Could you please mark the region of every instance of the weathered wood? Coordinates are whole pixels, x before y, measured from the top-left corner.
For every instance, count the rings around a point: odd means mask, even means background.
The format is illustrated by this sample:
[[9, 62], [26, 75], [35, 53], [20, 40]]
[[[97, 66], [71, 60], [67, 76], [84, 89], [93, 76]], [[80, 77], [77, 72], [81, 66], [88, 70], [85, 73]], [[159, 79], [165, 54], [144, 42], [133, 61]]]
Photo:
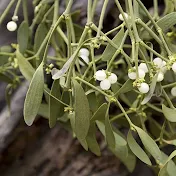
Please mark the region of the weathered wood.
[[[5, 106], [3, 110], [1, 111], [0, 116], [0, 153], [2, 152], [5, 147], [7, 147], [7, 146], [12, 139], [11, 138], [11, 134], [18, 123], [22, 116], [23, 107], [24, 99], [26, 94], [28, 82], [24, 82], [18, 89], [13, 96], [11, 100], [11, 114], [9, 114], [9, 111], [8, 106]], [[6, 92], [1, 92], [4, 93]]]
[[[104, 150], [105, 146], [103, 142], [101, 142], [102, 156], [98, 157], [89, 152], [84, 151], [84, 150], [80, 145], [77, 140], [73, 139], [72, 135], [60, 126], [58, 125], [54, 128], [50, 130], [48, 127], [47, 123], [43, 122], [45, 120], [40, 120], [31, 128], [21, 125], [21, 133], [17, 129], [16, 132], [19, 136], [11, 145], [8, 150], [4, 151], [0, 158], [0, 172], [2, 176], [53, 176], [57, 175], [64, 176], [70, 175], [75, 176], [85, 176], [89, 175], [94, 176], [100, 176], [111, 174], [113, 173], [118, 176], [119, 164], [120, 164], [118, 159], [105, 149]], [[9, 158], [13, 158], [12, 161], [6, 161], [7, 156]], [[32, 129], [33, 133], [30, 133]], [[14, 157], [14, 153], [17, 155]], [[9, 164], [11, 165], [9, 170]], [[45, 129], [43, 128], [45, 125]]]

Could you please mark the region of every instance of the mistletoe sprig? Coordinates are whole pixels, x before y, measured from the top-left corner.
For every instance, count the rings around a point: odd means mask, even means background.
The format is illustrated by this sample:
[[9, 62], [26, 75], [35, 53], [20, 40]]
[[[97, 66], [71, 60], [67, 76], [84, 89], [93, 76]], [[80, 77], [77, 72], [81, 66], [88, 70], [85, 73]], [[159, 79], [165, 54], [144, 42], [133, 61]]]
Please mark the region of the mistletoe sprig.
[[[10, 83], [7, 87], [7, 94], [18, 85], [21, 81], [24, 78], [30, 82], [24, 105], [24, 119], [27, 125], [31, 126], [36, 119], [37, 113], [47, 119], [51, 128], [57, 123], [64, 124], [73, 134], [84, 148], [99, 156], [101, 153], [96, 137], [97, 128], [105, 138], [108, 148], [123, 162], [130, 172], [134, 170], [136, 163], [136, 158], [150, 166], [161, 176], [168, 175], [173, 175], [176, 168], [174, 161], [172, 159], [176, 156], [175, 150], [168, 156], [163, 152], [163, 148], [169, 145], [176, 145], [174, 138], [176, 117], [175, 103], [176, 91], [175, 75], [176, 69], [176, 48], [174, 44], [175, 28], [176, 20], [175, 3], [170, 1], [165, 1], [165, 9], [163, 14], [159, 14], [158, 5], [158, 0], [153, 0], [154, 12], [152, 15], [140, 0], [125, 0], [125, 12], [118, 0], [114, 1], [118, 11], [119, 22], [117, 26], [105, 33], [103, 29], [103, 24], [108, 3], [108, 0], [104, 0], [98, 24], [95, 23], [95, 12], [98, 1], [88, 0], [87, 11], [87, 22], [85, 26], [79, 26], [75, 24], [74, 13], [70, 10], [75, 0], [70, 0], [65, 3], [65, 11], [59, 14], [59, 0], [33, 0], [34, 14], [33, 22], [30, 25], [27, 10], [27, 1], [18, 0], [16, 6], [12, 20], [7, 23], [7, 30], [13, 32], [17, 30], [17, 43], [7, 48], [1, 47], [0, 56], [8, 58], [6, 62], [1, 65], [0, 79]], [[23, 3], [23, 9], [24, 21], [17, 27], [19, 5]], [[15, 1], [16, 0], [12, 0], [0, 18], [0, 24], [2, 23]], [[119, 131], [122, 127], [128, 130], [127, 137]], [[47, 73], [52, 81], [52, 86], [47, 85]], [[52, 48], [54, 51], [54, 56], [48, 55], [48, 50]], [[136, 132], [140, 139], [141, 143], [132, 135]], [[111, 106], [114, 110], [113, 114], [110, 110]], [[159, 117], [159, 121], [156, 120], [155, 116]], [[19, 69], [22, 76], [17, 73]]]

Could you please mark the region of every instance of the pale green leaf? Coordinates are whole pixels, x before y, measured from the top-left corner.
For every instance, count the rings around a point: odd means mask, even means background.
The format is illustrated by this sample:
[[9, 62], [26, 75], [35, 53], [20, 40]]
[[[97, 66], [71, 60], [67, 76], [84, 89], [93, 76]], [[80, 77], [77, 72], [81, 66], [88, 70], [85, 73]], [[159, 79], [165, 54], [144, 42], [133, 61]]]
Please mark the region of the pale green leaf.
[[164, 16], [157, 21], [157, 25], [164, 31], [166, 31], [170, 28], [176, 24], [176, 19], [175, 21], [176, 17], [176, 12], [171, 12], [173, 13], [170, 13]]
[[159, 148], [153, 139], [144, 131], [140, 128], [136, 126], [133, 127], [136, 129], [136, 130], [144, 146], [149, 153], [154, 157], [156, 161], [160, 161], [160, 162], [162, 161], [162, 157], [161, 152]]
[[[60, 109], [61, 103], [55, 99], [53, 98], [56, 97], [57, 99], [61, 99], [61, 95], [60, 88], [59, 80], [54, 80], [52, 85], [50, 93], [52, 96], [49, 97], [49, 124], [50, 128], [54, 127], [57, 121], [57, 117], [58, 118], [60, 113]], [[52, 97], [53, 96], [55, 97]]]
[[[44, 39], [48, 32], [48, 30], [45, 24], [46, 23], [40, 23], [36, 31], [34, 41], [34, 51], [36, 54], [39, 49]], [[40, 53], [40, 58], [44, 57], [43, 56], [45, 47], [43, 47], [42, 51]]]
[[133, 81], [129, 79], [128, 79], [123, 85], [115, 94], [116, 96], [121, 94], [126, 93], [132, 90], [133, 88], [133, 83], [132, 85]]
[[17, 48], [16, 55], [17, 58], [20, 71], [25, 78], [29, 81], [31, 80], [35, 71], [31, 64], [30, 64], [28, 60], [27, 62], [27, 58], [26, 58], [20, 53], [18, 49]]
[[24, 53], [26, 50], [28, 46], [29, 34], [29, 27], [27, 22], [25, 21], [23, 21], [19, 27], [18, 30], [17, 39], [19, 46], [19, 51], [22, 53]]
[[[162, 173], [167, 173], [168, 175], [169, 176], [174, 176], [174, 173], [172, 173], [176, 171], [175, 162], [174, 164], [172, 160], [176, 155], [176, 150], [172, 152], [163, 165], [163, 167], [161, 168], [159, 173], [158, 176], [166, 176]], [[171, 169], [172, 166], [172, 171]]]
[[127, 141], [129, 146], [131, 150], [140, 160], [149, 165], [151, 165], [151, 162], [149, 158], [142, 148], [140, 147], [133, 137], [131, 131], [129, 130], [127, 137]]
[[42, 99], [44, 87], [44, 78], [43, 67], [43, 63], [41, 63], [34, 74], [28, 89], [25, 100], [24, 105], [24, 119], [27, 125], [30, 126], [31, 126], [34, 121], [40, 107], [40, 106]]
[[171, 0], [164, 0], [165, 6], [164, 14], [165, 16], [168, 12], [169, 13], [173, 12], [175, 7], [174, 6], [174, 2]]
[[72, 83], [73, 83], [74, 93], [74, 98], [75, 102], [74, 106], [75, 114], [75, 133], [79, 141], [84, 141], [87, 135], [89, 129], [90, 121], [90, 112], [89, 103], [84, 91], [81, 85], [75, 80], [73, 80]]
[[[102, 59], [103, 61], [107, 61], [111, 59], [115, 53], [117, 49], [113, 46], [110, 44], [108, 44], [104, 51], [102, 55]], [[114, 43], [119, 47], [121, 43], [124, 36], [124, 28], [121, 28], [121, 29], [115, 36], [112, 40], [113, 44]]]
[[3, 73], [0, 73], [0, 81], [6, 82], [7, 83], [11, 83], [12, 85], [13, 82], [12, 78], [11, 78], [7, 75]]
[[[123, 164], [127, 167], [128, 171], [132, 173], [134, 171], [136, 164], [136, 156], [130, 151], [128, 154], [128, 156], [125, 156], [121, 150], [120, 152], [117, 148], [117, 150], [113, 149], [110, 149], [113, 154], [122, 161]], [[123, 147], [126, 148], [126, 146]]]
[[86, 139], [88, 146], [92, 153], [93, 153], [98, 156], [102, 155], [101, 154], [99, 145], [96, 139], [96, 131], [95, 122], [91, 124], [89, 130], [88, 134], [86, 138]]
[[172, 109], [167, 107], [163, 104], [162, 105], [162, 110], [164, 115], [168, 121], [172, 122], [176, 122], [176, 109]]
[[49, 105], [48, 104], [44, 104], [42, 103], [39, 108], [38, 112], [38, 116], [39, 115], [47, 119], [49, 119]]
[[108, 144], [110, 148], [115, 148], [115, 138], [111, 124], [109, 118], [109, 107], [106, 112], [105, 119], [105, 131], [107, 144]]
[[97, 120], [105, 120], [105, 116], [107, 109], [108, 108], [107, 103], [103, 103], [93, 115], [91, 118], [91, 122], [93, 122]]

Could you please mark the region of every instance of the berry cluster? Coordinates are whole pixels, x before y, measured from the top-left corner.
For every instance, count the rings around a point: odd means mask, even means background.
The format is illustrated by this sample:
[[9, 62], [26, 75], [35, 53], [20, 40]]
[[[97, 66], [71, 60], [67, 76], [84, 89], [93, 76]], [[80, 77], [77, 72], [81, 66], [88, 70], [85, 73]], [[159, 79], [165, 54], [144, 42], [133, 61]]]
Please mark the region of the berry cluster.
[[[142, 93], [147, 93], [149, 90], [149, 86], [146, 82], [145, 84], [145, 77], [146, 75], [149, 71], [146, 63], [141, 63], [138, 67], [138, 78], [141, 79], [142, 79], [142, 83], [139, 83], [141, 84], [137, 86], [139, 91]], [[156, 57], [153, 61], [153, 68], [154, 66], [156, 71], [157, 69], [158, 73], [157, 82], [159, 82], [163, 81], [165, 72], [167, 71], [166, 62], [162, 60], [163, 59]], [[137, 76], [136, 69], [134, 66], [133, 68], [129, 70], [128, 75], [128, 77], [132, 80], [136, 80]]]
[[109, 73], [109, 72], [106, 74], [105, 70], [98, 70], [95, 74], [95, 79], [99, 81], [100, 81], [100, 86], [102, 90], [106, 90], [110, 89], [112, 83], [113, 84], [117, 82], [117, 78], [116, 74], [112, 73]]

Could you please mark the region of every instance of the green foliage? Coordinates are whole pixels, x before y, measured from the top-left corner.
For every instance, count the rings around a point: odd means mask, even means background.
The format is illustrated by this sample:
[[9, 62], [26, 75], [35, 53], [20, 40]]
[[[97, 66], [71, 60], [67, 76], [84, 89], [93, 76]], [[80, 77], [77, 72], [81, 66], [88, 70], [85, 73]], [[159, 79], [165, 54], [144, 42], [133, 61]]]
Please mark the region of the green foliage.
[[[107, 32], [105, 25], [103, 29], [106, 8], [109, 1], [104, 1], [98, 25], [94, 23], [96, 17], [93, 6], [92, 0], [89, 0], [87, 12], [87, 25], [81, 26], [77, 23], [81, 18], [79, 11], [73, 12], [70, 11], [74, 1], [69, 0], [63, 13], [59, 14], [59, 7], [58, 0], [34, 1], [35, 12], [32, 23], [28, 19], [28, 15], [24, 12], [24, 21], [19, 25], [17, 33], [17, 42], [8, 46], [2, 46], [0, 49], [0, 80], [7, 83], [6, 94], [6, 100], [10, 108], [10, 97], [14, 89], [20, 84], [23, 79], [29, 80], [29, 86], [24, 105], [24, 119], [27, 125], [33, 125], [37, 115], [44, 117], [48, 121], [50, 128], [54, 127], [58, 123], [67, 124], [67, 129], [72, 132], [73, 136], [77, 138], [85, 150], [89, 150], [97, 156], [101, 156], [101, 149], [97, 140], [97, 133], [102, 134], [106, 142], [108, 148], [114, 155], [118, 157], [127, 168], [129, 172], [133, 172], [136, 165], [137, 158], [157, 171], [160, 176], [171, 176], [175, 175], [176, 167], [173, 159], [176, 154], [174, 150], [168, 157], [163, 151], [169, 145], [176, 146], [175, 134], [176, 120], [175, 100], [176, 94], [175, 71], [176, 73], [176, 31], [175, 27], [176, 21], [176, 1], [165, 0], [165, 8], [162, 15], [158, 11], [158, 2], [154, 0], [154, 13], [150, 13], [140, 0], [126, 0], [121, 5], [118, 0], [114, 0], [118, 10], [121, 14], [118, 21], [118, 16], [113, 25], [109, 24]], [[2, 23], [8, 11], [6, 10], [0, 17], [0, 24]], [[128, 135], [122, 134], [121, 128], [128, 131]], [[52, 56], [47, 52], [50, 48], [53, 52]], [[131, 131], [135, 131], [137, 135], [133, 136]], [[122, 9], [127, 6], [126, 14]], [[10, 3], [7, 9], [11, 8], [13, 3]], [[158, 57], [160, 61], [155, 62]], [[18, 9], [14, 13], [18, 13]]]

